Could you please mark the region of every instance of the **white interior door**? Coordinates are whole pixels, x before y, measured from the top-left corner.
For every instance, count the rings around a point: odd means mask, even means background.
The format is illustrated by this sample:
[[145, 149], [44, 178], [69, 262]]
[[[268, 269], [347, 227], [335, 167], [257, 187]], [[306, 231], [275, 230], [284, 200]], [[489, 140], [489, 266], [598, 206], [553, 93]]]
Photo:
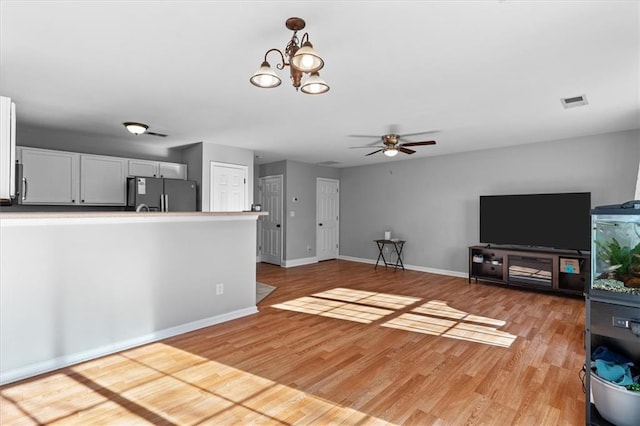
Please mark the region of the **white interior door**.
[[339, 181], [331, 179], [318, 178], [316, 191], [317, 205], [317, 215], [316, 254], [319, 261], [338, 258], [339, 252]]
[[260, 254], [261, 261], [278, 265], [282, 265], [282, 240], [283, 236], [282, 219], [282, 205], [283, 201], [282, 197], [283, 177], [280, 175], [260, 178], [259, 188], [263, 211], [268, 212], [268, 216], [262, 216], [259, 218], [261, 239]]
[[248, 173], [248, 167], [244, 165], [239, 165], [211, 162], [210, 179], [210, 211], [215, 212], [238, 211], [248, 210], [248, 187], [247, 183]]

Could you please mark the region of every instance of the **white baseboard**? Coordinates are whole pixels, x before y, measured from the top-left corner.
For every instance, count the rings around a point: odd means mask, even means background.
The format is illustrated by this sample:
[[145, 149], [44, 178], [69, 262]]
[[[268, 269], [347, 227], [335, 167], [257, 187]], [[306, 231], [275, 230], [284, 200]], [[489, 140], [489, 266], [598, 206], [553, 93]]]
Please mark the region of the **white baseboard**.
[[[463, 272], [447, 270], [426, 267], [420, 266], [409, 265], [405, 263], [404, 265], [405, 269], [442, 275], [449, 276], [464, 278], [468, 278], [468, 272]], [[338, 259], [343, 260], [372, 264], [375, 265], [376, 261], [372, 259], [359, 258], [355, 257], [340, 255]], [[384, 267], [384, 264], [381, 265]]]
[[257, 313], [258, 311], [256, 306], [250, 307], [203, 319], [150, 333], [145, 335], [93, 349], [63, 356], [11, 370], [0, 373], [0, 385], [2, 385], [86, 361], [164, 339], [170, 337], [239, 318]]
[[318, 263], [318, 261], [317, 257], [311, 257], [307, 258], [295, 259], [292, 260], [284, 261], [282, 266], [286, 268], [311, 264]]

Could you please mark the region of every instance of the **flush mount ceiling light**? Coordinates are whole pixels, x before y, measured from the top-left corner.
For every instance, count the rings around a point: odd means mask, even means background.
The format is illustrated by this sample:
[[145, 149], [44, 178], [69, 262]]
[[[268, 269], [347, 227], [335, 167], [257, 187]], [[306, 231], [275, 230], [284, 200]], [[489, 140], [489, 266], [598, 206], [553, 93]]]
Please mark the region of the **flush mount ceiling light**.
[[[288, 66], [290, 70], [290, 77], [296, 90], [300, 89], [305, 94], [319, 94], [326, 93], [329, 89], [327, 83], [320, 77], [318, 72], [324, 65], [324, 61], [317, 53], [308, 39], [308, 32], [299, 40], [297, 36], [297, 31], [304, 29], [306, 24], [304, 20], [296, 17], [288, 18], [285, 24], [288, 29], [294, 32], [291, 39], [285, 48], [284, 53], [280, 50], [275, 48], [270, 49], [265, 53], [264, 60], [259, 68], [250, 79], [251, 84], [261, 88], [271, 88], [279, 86], [283, 80], [272, 70], [267, 58], [270, 52], [277, 52], [280, 56], [280, 61], [276, 66], [280, 71]], [[302, 85], [302, 79], [304, 74], [310, 75]]]
[[143, 133], [148, 130], [148, 125], [142, 123], [132, 122], [125, 122], [123, 124], [129, 132], [130, 132], [136, 135], [139, 135]]

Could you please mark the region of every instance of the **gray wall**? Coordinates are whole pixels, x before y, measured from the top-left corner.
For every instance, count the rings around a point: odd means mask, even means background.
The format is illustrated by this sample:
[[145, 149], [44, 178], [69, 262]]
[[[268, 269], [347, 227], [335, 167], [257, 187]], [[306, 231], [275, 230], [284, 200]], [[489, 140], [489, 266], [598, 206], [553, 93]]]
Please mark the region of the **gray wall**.
[[210, 191], [210, 162], [217, 162], [230, 164], [245, 165], [248, 169], [248, 179], [247, 179], [249, 199], [249, 206], [253, 201], [254, 191], [253, 187], [254, 173], [254, 156], [253, 151], [234, 147], [219, 145], [207, 142], [200, 142], [183, 148], [182, 153], [182, 161], [188, 166], [188, 179], [197, 181], [198, 185], [197, 194], [197, 209], [200, 211], [209, 211]]
[[202, 142], [202, 170], [201, 193], [201, 201], [202, 211], [209, 211], [211, 178], [210, 167], [210, 162], [216, 162], [247, 166], [248, 170], [247, 182], [248, 188], [248, 201], [247, 210], [253, 202], [254, 168], [254, 151], [230, 146], [220, 145], [208, 142]]
[[[286, 241], [285, 260], [303, 259], [316, 256], [316, 184], [317, 178], [327, 178], [339, 180], [340, 176], [340, 169], [292, 161], [287, 161], [286, 179], [286, 195], [284, 205], [285, 220], [287, 232]], [[295, 212], [295, 216], [291, 218], [291, 212]], [[297, 197], [298, 201], [294, 202], [293, 197]]]
[[405, 263], [409, 265], [452, 272], [467, 273], [467, 246], [479, 243], [479, 212], [478, 199], [479, 195], [562, 192], [592, 192], [592, 206], [618, 203], [633, 199], [640, 157], [640, 130], [628, 131], [570, 139], [412, 160], [396, 161], [368, 166], [341, 169], [341, 198], [340, 255], [375, 260], [378, 253], [373, 240], [382, 238], [385, 230], [393, 231], [391, 236], [406, 239]]
[[[260, 165], [259, 170], [259, 177], [283, 175], [283, 215], [284, 219], [282, 248], [284, 261], [289, 262], [301, 259], [308, 259], [316, 256], [316, 179], [321, 178], [340, 179], [340, 169], [330, 167], [287, 160], [283, 161]], [[291, 211], [295, 212], [295, 216], [291, 217]], [[298, 201], [292, 201], [295, 196]]]

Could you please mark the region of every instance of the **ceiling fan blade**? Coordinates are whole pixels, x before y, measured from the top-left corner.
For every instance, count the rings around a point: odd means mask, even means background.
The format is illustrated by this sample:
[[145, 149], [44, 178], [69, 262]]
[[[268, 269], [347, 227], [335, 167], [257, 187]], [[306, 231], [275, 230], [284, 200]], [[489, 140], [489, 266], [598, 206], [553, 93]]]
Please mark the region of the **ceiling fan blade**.
[[402, 143], [401, 145], [406, 147], [407, 146], [421, 146], [430, 145], [434, 145], [437, 143], [434, 141], [422, 141], [420, 142], [414, 142]]
[[373, 138], [380, 139], [380, 135], [371, 135], [355, 134], [351, 134], [346, 136], [351, 137], [369, 138]]
[[420, 135], [433, 133], [437, 133], [439, 131], [437, 130], [430, 130], [432, 131], [427, 131], [412, 133], [398, 135], [401, 137], [407, 137]]
[[409, 149], [405, 148], [402, 146], [401, 145], [398, 149], [399, 151], [404, 153], [407, 154], [412, 154], [416, 152], [416, 151]]
[[150, 136], [166, 137], [169, 135], [165, 134], [164, 134], [151, 131], [147, 131], [143, 134], [152, 135]]
[[[377, 148], [377, 146], [353, 146], [351, 147], [347, 147], [350, 149], [368, 148], [367, 149]], [[380, 146], [380, 148], [385, 148], [382, 146]]]
[[383, 151], [383, 149], [378, 149], [380, 150], [377, 150], [365, 155], [365, 156], [369, 156], [377, 153]]

